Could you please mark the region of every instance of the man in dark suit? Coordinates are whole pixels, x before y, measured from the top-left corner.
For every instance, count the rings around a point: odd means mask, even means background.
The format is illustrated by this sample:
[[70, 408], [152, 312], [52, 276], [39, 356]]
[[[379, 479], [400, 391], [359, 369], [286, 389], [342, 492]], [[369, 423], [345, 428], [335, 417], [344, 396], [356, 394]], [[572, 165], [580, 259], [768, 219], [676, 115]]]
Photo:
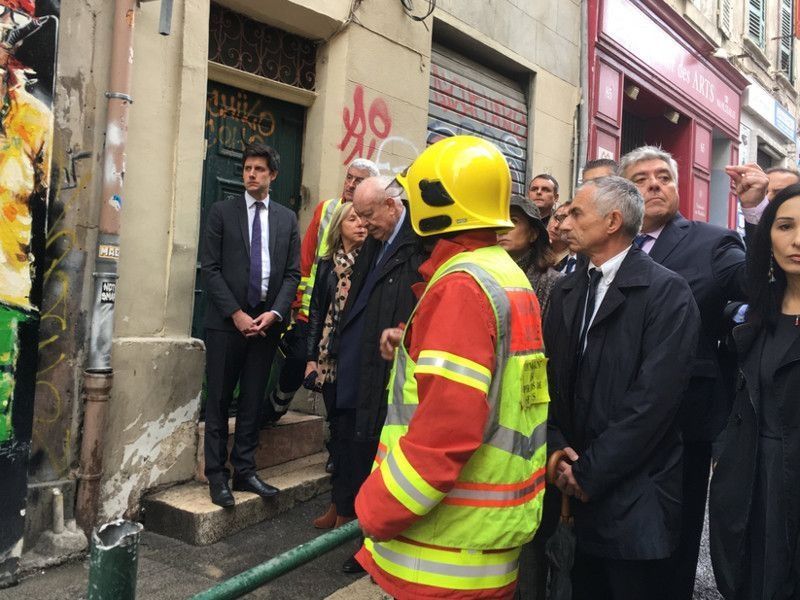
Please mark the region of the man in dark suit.
[[229, 473], [227, 468], [228, 408], [237, 384], [239, 388], [234, 443], [230, 458], [233, 469], [233, 490], [253, 492], [263, 497], [273, 497], [279, 490], [262, 481], [256, 473], [254, 456], [258, 443], [260, 415], [271, 364], [279, 339], [283, 322], [289, 318], [290, 307], [299, 282], [299, 238], [297, 220], [293, 212], [277, 203], [269, 197], [270, 184], [278, 176], [279, 156], [275, 150], [261, 143], [245, 147], [243, 159], [244, 195], [214, 203], [209, 212], [201, 257], [202, 271], [209, 300], [206, 316], [206, 359], [207, 396], [204, 446], [205, 458], [205, 474], [209, 481], [212, 502], [224, 507], [233, 506], [235, 501], [228, 484]]
[[571, 497], [578, 551], [573, 571], [574, 599], [672, 599], [664, 593], [670, 559], [680, 536], [682, 445], [676, 417], [686, 382], [699, 326], [698, 310], [685, 281], [630, 245], [643, 219], [643, 200], [634, 185], [618, 176], [592, 180], [580, 187], [561, 228], [573, 251], [584, 255], [589, 261], [556, 283], [544, 329], [544, 340], [549, 356], [548, 374], [551, 398], [548, 438], [549, 451], [562, 450], [566, 453], [558, 466], [557, 488]]
[[[387, 410], [387, 386], [391, 363], [382, 359], [378, 350], [382, 331], [407, 320], [416, 304], [412, 286], [423, 279], [417, 270], [426, 258], [420, 241], [411, 228], [407, 211], [399, 197], [400, 187], [387, 186], [392, 180], [385, 177], [373, 177], [364, 180], [354, 193], [354, 209], [367, 227], [370, 236], [364, 244], [354, 266], [348, 298], [339, 325], [336, 407], [339, 418], [337, 428], [344, 456], [340, 462], [348, 466], [337, 473], [339, 487], [344, 488], [347, 507], [336, 505], [340, 517], [355, 518], [354, 498], [371, 469]], [[351, 556], [343, 566], [343, 571], [351, 573], [363, 572], [363, 567]]]
[[679, 419], [684, 436], [683, 517], [680, 545], [675, 555], [669, 597], [675, 600], [692, 600], [710, 470], [711, 444], [724, 425], [732, 400], [729, 383], [734, 375], [728, 372], [733, 363], [725, 358], [720, 342], [726, 331], [724, 308], [729, 301], [745, 299], [745, 247], [738, 233], [712, 224], [688, 221], [678, 212], [677, 165], [669, 153], [654, 147], [641, 147], [625, 155], [620, 162], [620, 173], [637, 185], [645, 200], [645, 213], [641, 233], [634, 242], [655, 261], [683, 277], [689, 285], [700, 310], [702, 325], [694, 360], [690, 367], [691, 379], [682, 403]]

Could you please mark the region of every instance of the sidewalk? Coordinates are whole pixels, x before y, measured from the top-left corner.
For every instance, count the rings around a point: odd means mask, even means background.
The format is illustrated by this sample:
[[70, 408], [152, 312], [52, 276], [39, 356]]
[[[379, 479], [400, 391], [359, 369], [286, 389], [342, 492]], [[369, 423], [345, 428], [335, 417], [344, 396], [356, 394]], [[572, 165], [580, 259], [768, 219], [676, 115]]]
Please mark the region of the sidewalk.
[[[185, 599], [323, 533], [311, 527], [310, 522], [327, 507], [329, 496], [324, 494], [272, 520], [258, 524], [210, 546], [193, 546], [145, 531], [142, 536], [140, 546], [137, 600], [168, 600]], [[359, 577], [342, 573], [340, 567], [349, 554], [355, 551], [357, 543], [351, 542], [283, 576], [245, 597], [252, 599], [287, 600], [321, 600], [354, 583], [358, 583], [353, 592], [340, 597], [349, 600], [379, 600], [385, 596], [369, 580], [359, 581]], [[17, 586], [0, 590], [0, 600], [77, 600], [85, 597], [88, 577], [88, 559], [53, 568], [27, 577]]]

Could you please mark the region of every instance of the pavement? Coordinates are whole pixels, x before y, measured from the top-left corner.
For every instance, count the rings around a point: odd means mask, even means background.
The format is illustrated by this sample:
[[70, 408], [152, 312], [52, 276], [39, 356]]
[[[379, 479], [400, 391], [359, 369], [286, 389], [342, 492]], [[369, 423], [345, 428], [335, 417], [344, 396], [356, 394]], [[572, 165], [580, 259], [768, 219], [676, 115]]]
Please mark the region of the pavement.
[[[212, 545], [194, 546], [146, 531], [142, 535], [139, 548], [139, 566], [137, 592], [137, 600], [164, 600], [185, 599], [315, 537], [322, 533], [311, 526], [311, 521], [328, 507], [329, 494], [323, 494], [273, 519], [250, 527]], [[350, 542], [242, 597], [250, 599], [287, 600], [321, 600], [354, 583], [353, 593], [346, 594], [347, 600], [376, 600], [383, 597], [378, 588], [366, 579], [341, 572], [340, 568], [345, 559], [357, 549], [357, 542]], [[88, 560], [81, 560], [34, 573], [24, 578], [18, 585], [0, 591], [0, 600], [76, 600], [85, 598], [88, 580]]]
[[[208, 546], [194, 546], [146, 531], [141, 536], [137, 593], [138, 600], [162, 600], [185, 599], [315, 537], [321, 533], [310, 526], [310, 522], [327, 508], [329, 497], [323, 494], [270, 521], [265, 521]], [[341, 572], [340, 565], [357, 547], [357, 542], [351, 542], [308, 563], [243, 597], [250, 599], [295, 600], [390, 600], [367, 576], [348, 575]], [[88, 578], [88, 560], [80, 560], [26, 576], [17, 586], [0, 591], [0, 600], [76, 600], [85, 598]], [[693, 600], [723, 600], [716, 590], [708, 552], [707, 520], [706, 522]]]

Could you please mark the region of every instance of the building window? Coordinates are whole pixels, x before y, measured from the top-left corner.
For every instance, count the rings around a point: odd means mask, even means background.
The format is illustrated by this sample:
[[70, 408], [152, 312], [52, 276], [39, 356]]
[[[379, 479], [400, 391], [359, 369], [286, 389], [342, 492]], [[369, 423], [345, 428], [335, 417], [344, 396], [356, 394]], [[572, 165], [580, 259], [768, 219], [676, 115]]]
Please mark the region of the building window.
[[778, 68], [793, 83], [793, 0], [780, 0], [780, 33], [778, 49]]
[[733, 25], [733, 0], [719, 0], [718, 11], [718, 25], [723, 34], [728, 38], [732, 37]]
[[747, 22], [748, 24], [748, 37], [757, 44], [761, 48], [765, 48], [765, 0], [749, 0], [748, 5], [749, 5]]

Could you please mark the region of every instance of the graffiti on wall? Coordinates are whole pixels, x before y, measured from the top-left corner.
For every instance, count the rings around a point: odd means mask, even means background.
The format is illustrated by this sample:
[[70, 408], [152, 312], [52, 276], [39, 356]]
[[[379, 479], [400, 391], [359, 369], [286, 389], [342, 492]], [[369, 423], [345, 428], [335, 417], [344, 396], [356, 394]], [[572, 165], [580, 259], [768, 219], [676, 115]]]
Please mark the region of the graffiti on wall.
[[71, 420], [75, 391], [72, 383], [77, 356], [70, 348], [80, 345], [83, 318], [80, 314], [79, 301], [82, 289], [82, 276], [86, 253], [81, 247], [76, 228], [67, 219], [82, 192], [87, 189], [91, 181], [91, 170], [87, 162], [92, 156], [91, 152], [75, 148], [60, 152], [53, 158], [53, 179], [55, 186], [49, 203], [45, 264], [39, 335], [39, 352], [32, 438], [31, 464], [29, 468], [29, 477], [37, 482], [67, 478], [70, 469], [73, 446]]
[[378, 97], [370, 100], [368, 108], [365, 103], [365, 91], [363, 86], [357, 85], [354, 89], [351, 105], [343, 107], [342, 116], [344, 134], [337, 147], [344, 156], [342, 163], [346, 165], [356, 158], [365, 158], [375, 161], [382, 173], [397, 173], [403, 170], [419, 152], [416, 146], [406, 138], [396, 134], [392, 135], [393, 122], [389, 106], [384, 98]]
[[207, 100], [207, 136], [209, 147], [218, 143], [224, 147], [242, 152], [246, 144], [263, 143], [275, 132], [275, 118], [273, 112], [262, 106], [262, 97], [232, 88], [228, 91], [217, 86], [210, 88]]
[[53, 128], [52, 104], [57, 30], [58, 2], [41, 3], [38, 11], [35, 0], [0, 0], [0, 470], [4, 475], [4, 484], [0, 492], [0, 513], [6, 525], [0, 532], [0, 581], [14, 578], [22, 539], [37, 362], [39, 314], [41, 300], [47, 200], [50, 190], [50, 171]]
[[352, 106], [344, 107], [342, 117], [345, 129], [344, 135], [338, 146], [341, 151], [349, 152], [342, 164], [347, 164], [357, 157], [372, 159], [380, 142], [387, 139], [392, 129], [392, 121], [386, 101], [382, 98], [375, 98], [370, 103], [368, 109], [365, 109], [363, 86], [357, 85], [353, 91]]
[[506, 157], [511, 170], [514, 193], [524, 193], [526, 172], [528, 124], [526, 106], [520, 99], [512, 98], [494, 89], [463, 76], [441, 65], [433, 64], [431, 68], [428, 131], [427, 143], [430, 144], [444, 137], [463, 134], [475, 135], [487, 139], [497, 145]]

